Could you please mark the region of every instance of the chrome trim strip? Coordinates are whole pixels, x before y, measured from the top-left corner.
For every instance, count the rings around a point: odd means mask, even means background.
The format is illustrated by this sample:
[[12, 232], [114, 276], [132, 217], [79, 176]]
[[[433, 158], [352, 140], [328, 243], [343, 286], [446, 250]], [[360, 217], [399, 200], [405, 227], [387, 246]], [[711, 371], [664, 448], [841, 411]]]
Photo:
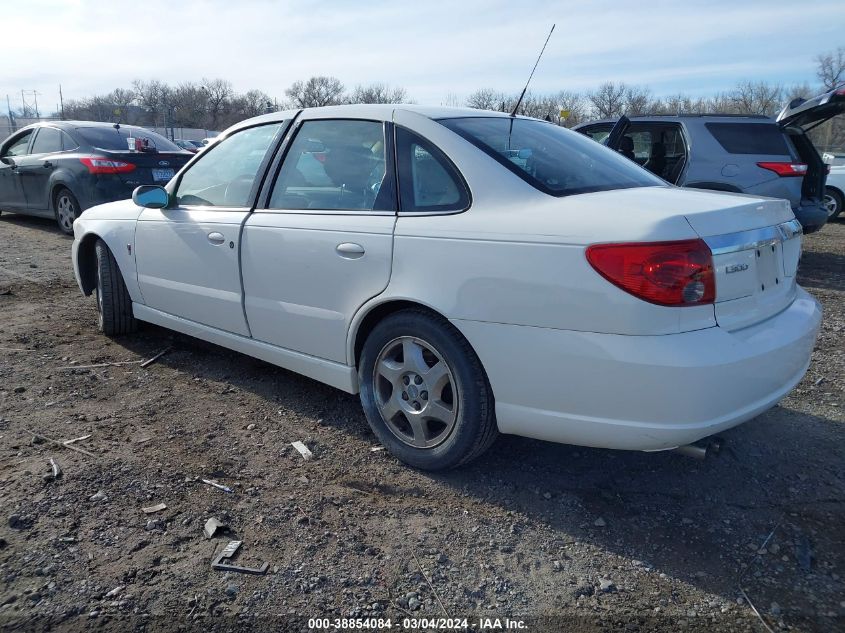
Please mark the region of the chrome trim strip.
[[713, 255], [719, 255], [764, 247], [786, 241], [802, 234], [802, 228], [797, 218], [777, 225], [730, 234], [705, 237], [703, 239], [710, 248]]

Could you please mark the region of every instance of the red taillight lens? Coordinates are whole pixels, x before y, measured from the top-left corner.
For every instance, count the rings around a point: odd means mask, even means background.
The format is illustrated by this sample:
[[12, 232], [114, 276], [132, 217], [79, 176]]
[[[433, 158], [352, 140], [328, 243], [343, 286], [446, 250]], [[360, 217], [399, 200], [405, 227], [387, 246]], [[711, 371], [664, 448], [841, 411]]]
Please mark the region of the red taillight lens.
[[90, 157], [84, 157], [79, 159], [87, 168], [90, 173], [95, 174], [115, 174], [131, 172], [137, 167], [134, 164], [110, 159], [103, 157], [94, 156]]
[[600, 244], [589, 246], [586, 250], [587, 259], [596, 271], [616, 286], [645, 301], [666, 306], [689, 306], [713, 303], [715, 299], [715, 281], [711, 250], [701, 239], [668, 242], [642, 243]]
[[758, 162], [757, 165], [762, 168], [775, 172], [778, 176], [785, 177], [803, 176], [807, 173], [808, 167], [806, 164], [801, 163], [779, 162]]

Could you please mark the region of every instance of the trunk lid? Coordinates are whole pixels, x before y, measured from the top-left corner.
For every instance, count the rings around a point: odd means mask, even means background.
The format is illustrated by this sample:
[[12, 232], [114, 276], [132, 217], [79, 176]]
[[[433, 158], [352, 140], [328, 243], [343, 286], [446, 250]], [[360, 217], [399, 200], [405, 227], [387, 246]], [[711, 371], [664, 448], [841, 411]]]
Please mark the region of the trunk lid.
[[746, 203], [733, 208], [686, 215], [688, 222], [708, 245], [712, 251], [716, 286], [715, 316], [718, 325], [730, 331], [750, 326], [775, 315], [790, 305], [796, 295], [796, 274], [801, 251], [801, 225], [793, 216], [788, 201], [748, 198]]
[[124, 182], [135, 186], [147, 184], [164, 186], [194, 155], [188, 152], [150, 152], [120, 151], [111, 150], [97, 152], [111, 160], [120, 161], [135, 165], [135, 169], [129, 172], [118, 174]]

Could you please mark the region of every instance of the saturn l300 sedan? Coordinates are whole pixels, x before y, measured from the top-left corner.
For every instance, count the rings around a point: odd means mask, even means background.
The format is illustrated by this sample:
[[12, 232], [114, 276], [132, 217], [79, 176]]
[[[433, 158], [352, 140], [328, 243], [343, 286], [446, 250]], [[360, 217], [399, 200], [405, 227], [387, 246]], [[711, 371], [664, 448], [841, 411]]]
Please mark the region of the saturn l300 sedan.
[[795, 283], [803, 236], [787, 201], [678, 189], [589, 138], [542, 121], [488, 111], [365, 104], [280, 112], [238, 123], [189, 163], [166, 185], [138, 187], [132, 199], [92, 208], [76, 221], [72, 258], [82, 292], [96, 295], [100, 328], [108, 335], [132, 333], [140, 320], [157, 324], [273, 363], [351, 393], [359, 393], [369, 425], [394, 456], [420, 469], [445, 469], [477, 458], [502, 433], [612, 449], [661, 450], [685, 445], [748, 420], [772, 406], [796, 385], [807, 369], [821, 319], [819, 304]]

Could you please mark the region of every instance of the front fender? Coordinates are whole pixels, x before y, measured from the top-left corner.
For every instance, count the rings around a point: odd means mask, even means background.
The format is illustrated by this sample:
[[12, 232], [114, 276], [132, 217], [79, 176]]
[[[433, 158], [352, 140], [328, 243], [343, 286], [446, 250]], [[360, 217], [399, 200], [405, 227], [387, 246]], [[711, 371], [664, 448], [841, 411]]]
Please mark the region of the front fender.
[[92, 279], [95, 279], [96, 264], [95, 245], [98, 239], [102, 239], [111, 251], [114, 256], [131, 299], [136, 303], [144, 303], [139, 287], [135, 256], [135, 231], [136, 219], [123, 218], [119, 219], [104, 219], [94, 214], [90, 218], [87, 213], [78, 218], [74, 223], [74, 240], [72, 248], [73, 266], [78, 285], [84, 294], [89, 295], [93, 290]]

